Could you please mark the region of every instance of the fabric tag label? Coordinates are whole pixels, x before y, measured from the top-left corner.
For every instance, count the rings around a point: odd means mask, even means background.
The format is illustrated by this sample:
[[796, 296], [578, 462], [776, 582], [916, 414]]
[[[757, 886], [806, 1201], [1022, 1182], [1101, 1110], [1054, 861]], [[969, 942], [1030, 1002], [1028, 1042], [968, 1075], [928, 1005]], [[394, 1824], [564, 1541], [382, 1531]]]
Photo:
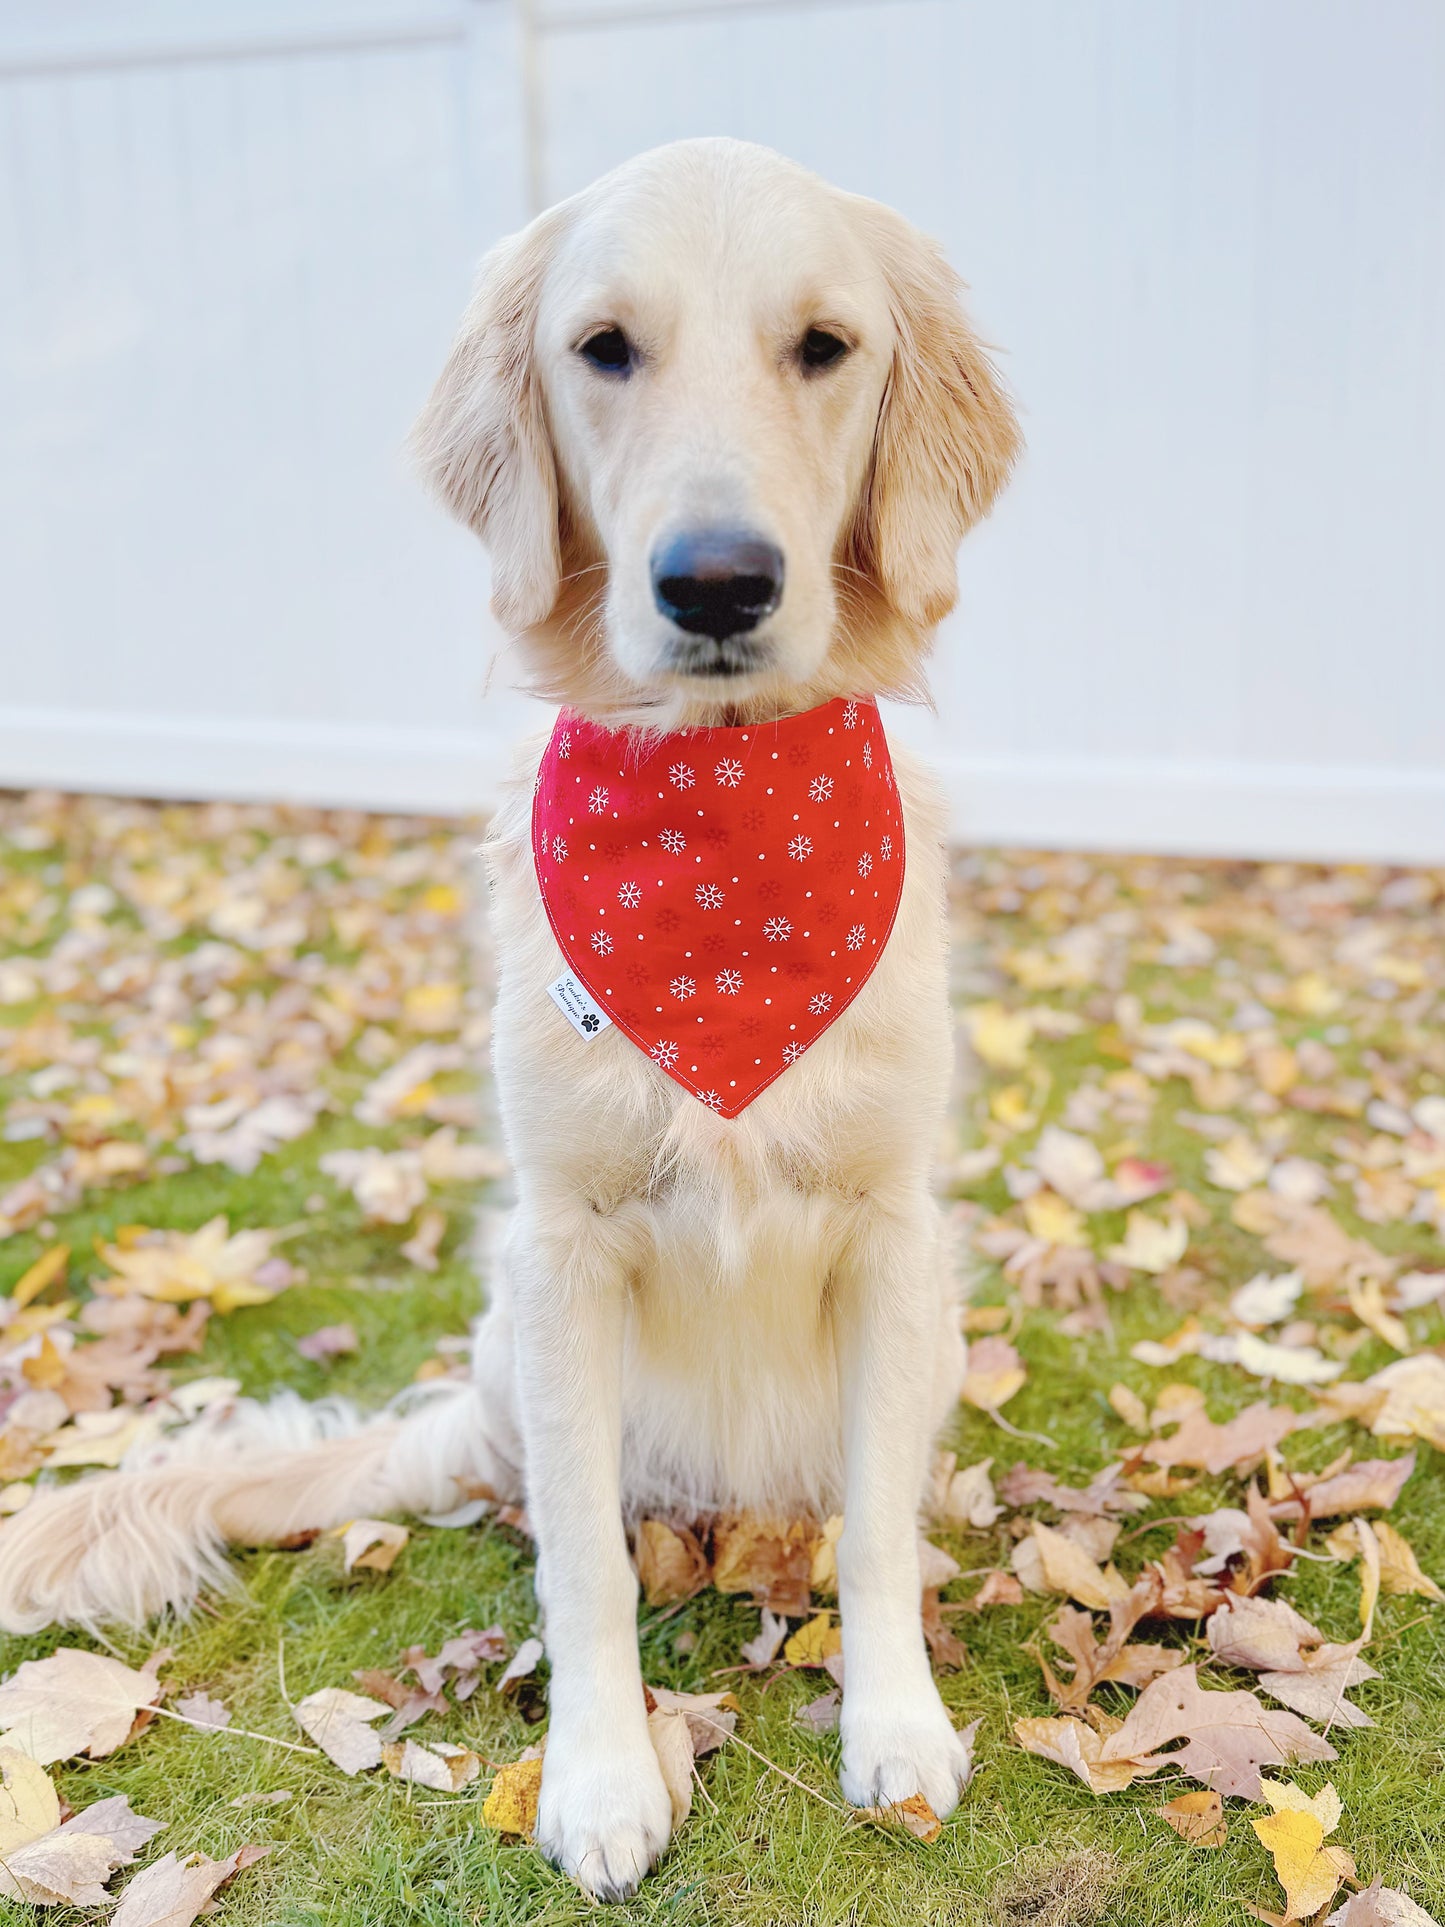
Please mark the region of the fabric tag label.
[[566, 972], [548, 986], [548, 994], [580, 1036], [590, 1040], [612, 1025], [612, 1020], [572, 973]]

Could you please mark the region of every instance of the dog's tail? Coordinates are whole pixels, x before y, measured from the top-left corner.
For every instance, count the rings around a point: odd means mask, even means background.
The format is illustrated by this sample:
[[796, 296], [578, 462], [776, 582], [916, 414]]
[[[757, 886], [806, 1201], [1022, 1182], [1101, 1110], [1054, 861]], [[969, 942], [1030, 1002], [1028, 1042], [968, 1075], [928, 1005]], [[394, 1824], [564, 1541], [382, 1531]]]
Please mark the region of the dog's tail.
[[480, 1488], [506, 1500], [521, 1495], [508, 1439], [492, 1439], [478, 1385], [441, 1386], [406, 1414], [368, 1419], [334, 1400], [311, 1406], [289, 1393], [267, 1404], [242, 1399], [215, 1423], [204, 1417], [134, 1470], [95, 1475], [62, 1490], [41, 1493], [0, 1528], [0, 1630], [26, 1634], [52, 1624], [140, 1623], [164, 1609], [186, 1611], [202, 1587], [230, 1583], [225, 1547], [272, 1544], [369, 1514], [447, 1512]]

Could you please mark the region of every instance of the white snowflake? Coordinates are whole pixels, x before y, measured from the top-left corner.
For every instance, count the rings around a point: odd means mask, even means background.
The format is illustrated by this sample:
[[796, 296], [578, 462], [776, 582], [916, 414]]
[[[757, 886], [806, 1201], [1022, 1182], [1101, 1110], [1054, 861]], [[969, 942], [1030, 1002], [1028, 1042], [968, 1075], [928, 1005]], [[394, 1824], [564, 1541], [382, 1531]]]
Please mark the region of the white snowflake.
[[614, 948], [614, 941], [607, 931], [598, 930], [591, 935], [591, 946], [596, 953], [602, 956], [610, 955]]
[[680, 1001], [685, 1001], [691, 998], [695, 993], [696, 987], [695, 980], [685, 975], [681, 975], [671, 980], [669, 987], [670, 993]]
[[864, 878], [869, 876], [873, 867], [873, 859], [870, 853], [865, 852], [859, 856], [858, 865], [858, 874]]
[[790, 1042], [785, 1046], [782, 1054], [785, 1064], [792, 1065], [804, 1054], [805, 1046], [796, 1042]]
[[858, 719], [858, 703], [850, 699], [845, 705], [843, 716], [843, 723], [845, 728], [850, 730], [856, 727]]
[[880, 858], [884, 861], [891, 860], [893, 852], [892, 837], [886, 834], [880, 840]]
[[566, 859], [568, 852], [568, 847], [565, 839], [560, 835], [555, 835], [552, 840], [552, 853], [554, 861], [560, 863]]
[[796, 861], [802, 861], [808, 858], [814, 849], [812, 839], [805, 835], [800, 834], [793, 837], [788, 845], [788, 855]]
[[820, 775], [813, 778], [810, 783], [808, 792], [810, 799], [816, 802], [824, 802], [831, 798], [834, 788], [834, 780], [826, 775]]
[[854, 925], [849, 929], [846, 940], [848, 949], [856, 951], [861, 948], [866, 938], [866, 929], [862, 923]]
[[720, 1094], [715, 1090], [711, 1089], [705, 1092], [697, 1093], [699, 1100], [714, 1111], [721, 1111], [722, 1101]]
[[678, 1046], [674, 1041], [658, 1040], [651, 1049], [650, 1056], [665, 1070], [670, 1070], [675, 1066], [678, 1056]]
[[695, 776], [693, 767], [678, 761], [669, 767], [669, 777], [674, 787], [680, 790], [687, 790], [694, 786]]
[[863, 750], [863, 761], [865, 768], [871, 770], [873, 763], [873, 748], [871, 740], [865, 739]]
[[744, 769], [741, 762], [731, 758], [724, 758], [716, 765], [714, 774], [717, 782], [725, 788], [736, 788], [742, 780]]
[[589, 796], [588, 802], [589, 812], [601, 815], [607, 808], [609, 793], [606, 787], [600, 785], [593, 788]]
[[810, 998], [808, 1005], [809, 1012], [813, 1014], [823, 1014], [829, 1010], [833, 1001], [832, 993], [820, 992]]
[[695, 900], [702, 909], [709, 910], [719, 908], [724, 900], [724, 892], [715, 884], [705, 883], [697, 886], [695, 893]]
[[557, 746], [559, 759], [570, 759], [572, 741], [570, 731], [563, 731], [559, 737]]
[[784, 916], [773, 916], [766, 920], [764, 927], [764, 935], [769, 942], [785, 942], [791, 937], [793, 927], [789, 919]]
[[617, 897], [619, 904], [628, 909], [635, 909], [642, 901], [642, 892], [638, 884], [632, 881], [622, 883], [618, 890]]
[[680, 831], [669, 829], [659, 832], [659, 842], [664, 850], [672, 854], [679, 854], [686, 850], [686, 838]]
[[719, 993], [735, 997], [742, 989], [743, 979], [740, 972], [732, 969], [724, 969], [715, 976], [715, 986]]

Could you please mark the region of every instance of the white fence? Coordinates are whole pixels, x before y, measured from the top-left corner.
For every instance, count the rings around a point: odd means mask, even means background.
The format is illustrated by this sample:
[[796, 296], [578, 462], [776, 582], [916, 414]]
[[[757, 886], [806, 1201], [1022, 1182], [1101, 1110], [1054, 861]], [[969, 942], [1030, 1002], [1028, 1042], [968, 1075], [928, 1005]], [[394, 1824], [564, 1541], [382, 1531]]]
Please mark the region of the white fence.
[[909, 722], [950, 773], [960, 833], [971, 838], [1219, 852], [1445, 859], [1445, 13], [1436, 0], [668, 0], [0, 0], [0, 780], [176, 794], [261, 795], [454, 808], [486, 804], [505, 743], [527, 719], [486, 608], [483, 558], [407, 481], [399, 452], [487, 241], [633, 151], [687, 133], [732, 132], [779, 146], [843, 184], [896, 203], [949, 245], [1025, 409], [1030, 458], [994, 520], [964, 548], [963, 605], [937, 652], [938, 718]]

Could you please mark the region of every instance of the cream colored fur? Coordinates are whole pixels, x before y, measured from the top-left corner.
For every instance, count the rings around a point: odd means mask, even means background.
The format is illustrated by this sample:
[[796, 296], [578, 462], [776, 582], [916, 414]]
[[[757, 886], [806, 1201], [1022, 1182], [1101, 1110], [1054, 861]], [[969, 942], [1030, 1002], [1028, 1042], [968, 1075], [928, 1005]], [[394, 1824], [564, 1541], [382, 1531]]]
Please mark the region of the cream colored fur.
[[[953, 1270], [930, 1184], [953, 1060], [945, 981], [945, 808], [925, 771], [896, 752], [908, 850], [903, 900], [890, 944], [862, 994], [801, 1060], [732, 1122], [696, 1103], [615, 1029], [584, 1042], [544, 994], [562, 964], [536, 890], [527, 820], [540, 743], [525, 750], [485, 848], [499, 967], [495, 1070], [519, 1200], [475, 1339], [472, 1389], [370, 1425], [248, 1406], [228, 1431], [186, 1437], [176, 1460], [39, 1499], [0, 1533], [0, 1625], [143, 1617], [223, 1577], [222, 1550], [371, 1511], [445, 1508], [474, 1483], [527, 1503], [536, 1531], [551, 1676], [551, 1718], [537, 1832], [542, 1848], [598, 1896], [626, 1895], [667, 1844], [670, 1802], [646, 1732], [625, 1521], [642, 1513], [846, 1513], [839, 1560], [846, 1685], [842, 1721], [844, 1792], [863, 1805], [924, 1793], [941, 1815], [954, 1806], [965, 1759], [931, 1678], [920, 1622], [915, 1520], [932, 1437], [956, 1397], [963, 1361]], [[845, 693], [916, 691], [931, 628], [953, 602], [955, 546], [1003, 483], [1018, 446], [1012, 414], [937, 251], [890, 211], [835, 190], [761, 148], [703, 140], [642, 156], [496, 249], [417, 435], [421, 464], [447, 502], [492, 548], [498, 613], [521, 634], [539, 686], [606, 720], [662, 725], [758, 720]], [[785, 554], [783, 603], [759, 632], [769, 659], [755, 674], [716, 683], [669, 670], [669, 626], [651, 602], [646, 561], [668, 529], [727, 517], [763, 531]], [[575, 350], [598, 327], [623, 327], [642, 357], [630, 381], [599, 376]], [[815, 325], [845, 336], [852, 352], [823, 376], [801, 372], [796, 344]]]

